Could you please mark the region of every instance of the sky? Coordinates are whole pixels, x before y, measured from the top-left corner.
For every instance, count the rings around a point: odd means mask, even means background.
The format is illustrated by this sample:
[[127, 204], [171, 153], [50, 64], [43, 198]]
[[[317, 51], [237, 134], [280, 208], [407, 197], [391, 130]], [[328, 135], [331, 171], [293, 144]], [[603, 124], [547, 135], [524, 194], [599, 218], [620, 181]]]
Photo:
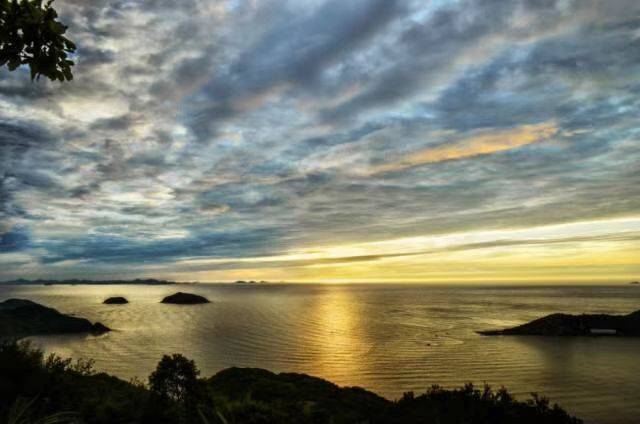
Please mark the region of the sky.
[[54, 4], [78, 47], [73, 82], [30, 81], [27, 69], [0, 72], [0, 278], [166, 278], [181, 281], [231, 281], [239, 279], [310, 282], [625, 282], [640, 279], [640, 2], [634, 0], [496, 0], [424, 1], [365, 0], [227, 1], [201, 0], [57, 0]]

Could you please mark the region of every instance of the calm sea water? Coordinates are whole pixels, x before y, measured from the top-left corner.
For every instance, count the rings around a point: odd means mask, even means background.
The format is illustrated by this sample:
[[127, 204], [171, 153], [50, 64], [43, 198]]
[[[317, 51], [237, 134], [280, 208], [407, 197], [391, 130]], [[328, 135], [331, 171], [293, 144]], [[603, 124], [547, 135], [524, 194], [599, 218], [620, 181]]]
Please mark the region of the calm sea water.
[[[549, 313], [561, 311], [572, 313], [628, 313], [640, 308], [640, 288], [632, 286], [598, 287], [499, 287], [404, 285], [216, 285], [186, 286], [66, 286], [0, 287], [0, 300], [12, 297], [27, 298], [72, 314], [103, 322], [116, 331], [97, 337], [90, 336], [34, 337], [35, 341], [48, 351], [74, 357], [94, 358], [97, 368], [127, 379], [135, 377], [145, 380], [163, 354], [178, 352], [195, 359], [205, 377], [229, 366], [266, 368], [275, 371], [303, 372], [328, 379], [340, 385], [362, 386], [390, 398], [396, 398], [406, 391], [421, 392], [434, 383], [453, 388], [469, 381], [506, 387], [522, 399], [534, 391], [549, 397], [589, 423], [640, 423], [640, 339], [600, 338], [484, 337], [475, 334], [476, 330], [516, 325]], [[162, 297], [180, 289], [208, 296], [212, 304], [190, 306], [158, 304]], [[131, 303], [127, 305], [101, 305], [106, 296], [125, 295]]]

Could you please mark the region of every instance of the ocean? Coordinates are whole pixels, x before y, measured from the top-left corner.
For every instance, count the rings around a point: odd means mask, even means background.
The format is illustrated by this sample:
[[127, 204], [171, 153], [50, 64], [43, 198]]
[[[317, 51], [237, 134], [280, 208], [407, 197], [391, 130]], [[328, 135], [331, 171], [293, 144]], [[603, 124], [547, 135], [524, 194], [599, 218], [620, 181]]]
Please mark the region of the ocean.
[[[537, 391], [589, 423], [637, 423], [640, 417], [640, 338], [487, 337], [478, 335], [476, 331], [517, 325], [553, 312], [625, 314], [640, 309], [640, 286], [456, 286], [369, 284], [203, 284], [180, 286], [0, 286], [0, 300], [16, 297], [29, 299], [68, 313], [101, 322], [116, 330], [101, 336], [50, 336], [30, 338], [48, 352], [76, 358], [93, 358], [97, 369], [125, 379], [138, 378], [144, 382], [163, 354], [180, 353], [195, 360], [205, 377], [230, 366], [264, 368], [277, 372], [301, 372], [324, 378], [343, 386], [360, 386], [392, 399], [407, 391], [421, 392], [435, 384], [450, 388], [469, 382], [507, 388], [521, 400]], [[210, 304], [189, 306], [160, 304], [162, 297], [180, 290], [201, 294], [212, 300]], [[131, 302], [126, 305], [103, 305], [101, 301], [110, 296], [124, 296]]]

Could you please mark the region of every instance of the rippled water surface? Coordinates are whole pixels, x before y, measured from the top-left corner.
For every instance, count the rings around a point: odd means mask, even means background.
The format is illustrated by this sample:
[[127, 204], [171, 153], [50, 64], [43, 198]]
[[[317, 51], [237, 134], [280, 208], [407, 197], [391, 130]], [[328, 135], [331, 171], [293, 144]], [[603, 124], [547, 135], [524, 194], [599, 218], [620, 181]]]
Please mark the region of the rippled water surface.
[[[422, 391], [434, 383], [449, 387], [470, 381], [506, 387], [523, 399], [533, 390], [549, 397], [589, 423], [640, 423], [640, 339], [596, 338], [485, 337], [475, 334], [476, 330], [516, 325], [549, 313], [561, 311], [572, 313], [628, 313], [640, 308], [640, 288], [632, 286], [598, 287], [493, 287], [401, 285], [195, 285], [178, 288], [174, 286], [79, 286], [0, 287], [0, 300], [12, 297], [27, 298], [72, 314], [103, 322], [116, 331], [97, 337], [88, 336], [36, 337], [35, 341], [48, 350], [69, 356], [95, 359], [97, 368], [124, 378], [146, 378], [163, 353], [181, 352], [195, 360], [205, 376], [230, 366], [266, 368], [275, 371], [297, 371], [323, 377], [341, 385], [358, 385], [393, 399], [408, 390]], [[185, 306], [160, 304], [159, 299], [178, 290], [206, 295], [213, 302], [205, 305]], [[103, 305], [101, 300], [114, 295], [126, 296], [131, 303], [127, 305]]]

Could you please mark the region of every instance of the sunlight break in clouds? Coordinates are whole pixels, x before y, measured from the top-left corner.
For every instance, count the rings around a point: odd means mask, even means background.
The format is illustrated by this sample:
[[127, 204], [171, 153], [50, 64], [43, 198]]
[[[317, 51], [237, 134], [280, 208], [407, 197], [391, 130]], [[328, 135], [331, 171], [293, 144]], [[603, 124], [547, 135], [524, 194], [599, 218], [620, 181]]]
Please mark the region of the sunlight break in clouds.
[[[640, 242], [640, 217], [623, 219], [583, 222], [527, 228], [480, 231], [446, 234], [439, 236], [418, 236], [375, 242], [350, 244], [337, 246], [322, 246], [282, 255], [251, 258], [197, 259], [178, 261], [175, 265], [177, 271], [190, 273], [204, 280], [218, 280], [228, 273], [235, 274], [234, 269], [261, 269], [261, 275], [277, 279], [284, 269], [298, 276], [298, 281], [328, 281], [351, 282], [374, 281], [423, 282], [466, 282], [475, 280], [487, 282], [520, 282], [524, 273], [538, 282], [571, 280], [581, 268], [587, 268], [590, 275], [583, 275], [582, 281], [602, 282], [613, 274], [619, 278], [632, 271], [637, 262], [637, 255], [629, 249]], [[469, 265], [478, 272], [475, 276], [468, 274]]]

